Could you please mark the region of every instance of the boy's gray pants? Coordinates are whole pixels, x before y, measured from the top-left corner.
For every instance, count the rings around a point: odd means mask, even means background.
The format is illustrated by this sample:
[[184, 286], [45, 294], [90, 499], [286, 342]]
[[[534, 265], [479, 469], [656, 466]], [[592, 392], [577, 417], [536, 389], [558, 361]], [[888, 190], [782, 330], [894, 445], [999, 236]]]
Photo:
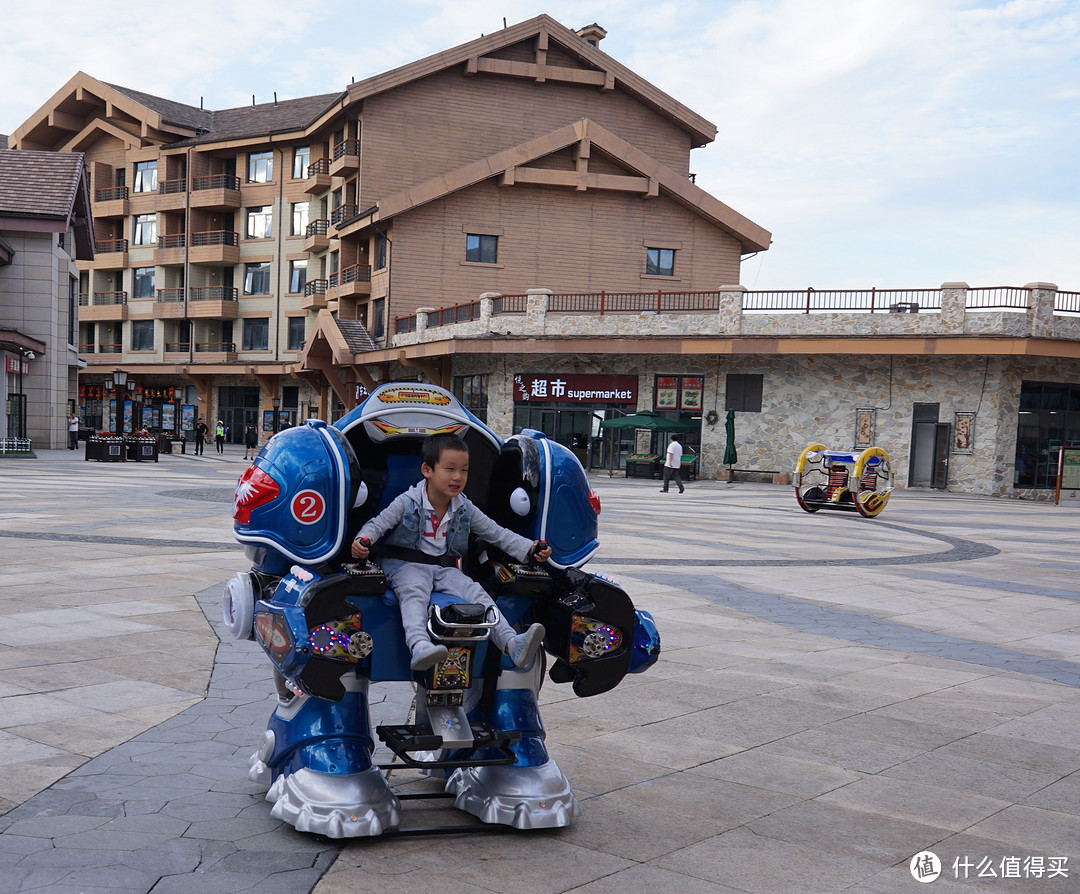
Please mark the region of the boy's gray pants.
[[[427, 628], [429, 598], [436, 591], [459, 597], [470, 603], [495, 608], [493, 600], [481, 586], [457, 568], [409, 562], [401, 562], [399, 567], [391, 569], [397, 562], [388, 559], [383, 566], [399, 604], [406, 643], [412, 653], [418, 641], [430, 642], [430, 635]], [[501, 652], [516, 633], [497, 610], [498, 621], [490, 634], [491, 641]]]

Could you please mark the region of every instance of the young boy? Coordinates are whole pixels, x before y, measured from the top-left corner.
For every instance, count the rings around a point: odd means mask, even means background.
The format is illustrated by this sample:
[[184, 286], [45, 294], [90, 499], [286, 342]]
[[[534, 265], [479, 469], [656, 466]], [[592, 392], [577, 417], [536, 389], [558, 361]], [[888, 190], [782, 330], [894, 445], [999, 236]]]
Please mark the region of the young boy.
[[[546, 562], [552, 551], [497, 524], [478, 509], [462, 492], [468, 477], [469, 457], [466, 443], [454, 434], [430, 435], [421, 446], [423, 480], [396, 498], [383, 512], [363, 525], [351, 547], [352, 556], [365, 560], [371, 551], [362, 541], [374, 542], [389, 532], [383, 543], [389, 547], [380, 561], [398, 600], [413, 670], [424, 670], [447, 658], [448, 648], [430, 642], [427, 627], [429, 597], [436, 590], [465, 599], [471, 603], [494, 607], [493, 601], [481, 586], [456, 567], [456, 559], [466, 553], [470, 533], [524, 562], [532, 558]], [[490, 632], [491, 641], [520, 668], [528, 664], [546, 634], [542, 625], [535, 623], [518, 635], [499, 613], [497, 625]]]

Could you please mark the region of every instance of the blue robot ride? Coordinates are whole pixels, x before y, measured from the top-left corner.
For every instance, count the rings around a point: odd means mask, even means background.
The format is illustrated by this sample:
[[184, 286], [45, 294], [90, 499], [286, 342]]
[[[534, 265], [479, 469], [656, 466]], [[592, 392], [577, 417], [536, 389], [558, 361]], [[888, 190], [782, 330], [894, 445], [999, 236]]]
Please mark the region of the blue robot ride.
[[[402, 800], [389, 783], [389, 767], [409, 766], [442, 780], [456, 807], [486, 823], [525, 829], [564, 827], [581, 813], [569, 782], [547, 751], [537, 698], [544, 676], [583, 697], [601, 694], [656, 662], [661, 642], [653, 620], [612, 580], [580, 570], [598, 551], [599, 500], [572, 451], [530, 429], [503, 441], [445, 390], [428, 384], [392, 383], [379, 386], [364, 402], [333, 425], [315, 419], [271, 437], [236, 485], [233, 528], [252, 566], [228, 581], [223, 597], [224, 622], [236, 639], [254, 638], [272, 663], [278, 699], [251, 765], [249, 777], [266, 786], [272, 815], [303, 831], [340, 839], [402, 833]], [[519, 668], [487, 641], [496, 621], [490, 609], [435, 592], [427, 618], [431, 642], [447, 646], [447, 658], [426, 671], [412, 672], [396, 600], [378, 564], [379, 544], [374, 545], [371, 563], [353, 559], [349, 548], [360, 527], [421, 478], [420, 445], [428, 435], [444, 432], [459, 435], [469, 447], [468, 498], [500, 525], [552, 547], [544, 565], [524, 564], [475, 542], [460, 567], [489, 593], [507, 622], [521, 630], [538, 621], [547, 631], [538, 658]], [[415, 682], [415, 717], [371, 729], [369, 686], [387, 681]], [[374, 763], [375, 735], [395, 757], [390, 765]]]

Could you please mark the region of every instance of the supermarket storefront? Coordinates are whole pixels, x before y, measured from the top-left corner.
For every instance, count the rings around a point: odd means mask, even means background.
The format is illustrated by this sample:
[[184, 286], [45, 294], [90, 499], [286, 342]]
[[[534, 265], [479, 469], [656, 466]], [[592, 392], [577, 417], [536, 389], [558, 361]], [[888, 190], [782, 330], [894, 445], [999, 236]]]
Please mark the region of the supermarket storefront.
[[601, 375], [542, 373], [514, 374], [514, 433], [527, 428], [542, 431], [549, 437], [570, 448], [586, 468], [608, 468], [620, 450], [619, 438], [613, 439], [610, 432], [600, 429], [600, 422], [612, 415], [633, 412], [638, 400], [638, 377], [633, 375]]

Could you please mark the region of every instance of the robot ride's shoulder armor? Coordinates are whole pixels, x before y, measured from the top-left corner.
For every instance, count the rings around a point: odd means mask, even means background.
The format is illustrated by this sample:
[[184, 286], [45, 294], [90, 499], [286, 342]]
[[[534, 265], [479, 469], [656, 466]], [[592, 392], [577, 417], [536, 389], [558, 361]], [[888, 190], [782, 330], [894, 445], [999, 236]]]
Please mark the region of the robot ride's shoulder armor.
[[579, 460], [570, 449], [546, 437], [542, 432], [526, 429], [510, 439], [503, 449], [504, 453], [516, 451], [520, 454], [521, 484], [509, 497], [514, 511], [524, 515], [524, 508], [534, 511], [534, 528], [530, 533], [534, 538], [546, 541], [552, 550], [550, 563], [557, 568], [581, 567], [599, 550], [598, 531], [599, 500]]
[[320, 420], [310, 420], [303, 425], [288, 429], [273, 436], [239, 480], [234, 497], [234, 537], [244, 544], [265, 547], [292, 563], [312, 565], [327, 561], [338, 553], [344, 543], [348, 515], [359, 479], [356, 460], [348, 441], [340, 432]]

